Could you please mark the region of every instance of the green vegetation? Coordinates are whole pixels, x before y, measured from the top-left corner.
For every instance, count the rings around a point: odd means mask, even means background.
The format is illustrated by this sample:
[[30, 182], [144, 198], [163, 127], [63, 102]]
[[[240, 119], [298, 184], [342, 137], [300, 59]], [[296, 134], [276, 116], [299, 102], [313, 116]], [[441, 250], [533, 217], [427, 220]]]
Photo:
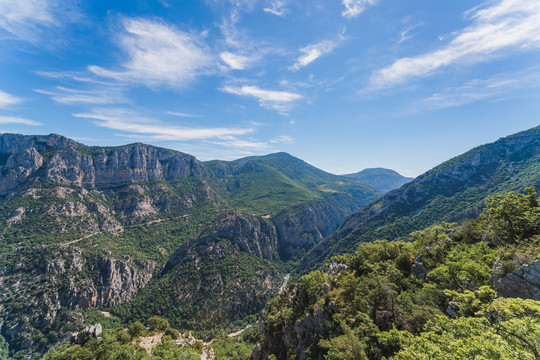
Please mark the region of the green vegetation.
[[248, 323], [256, 321], [260, 310], [275, 293], [265, 282], [271, 281], [274, 288], [279, 287], [285, 273], [280, 263], [256, 257], [239, 250], [226, 239], [222, 239], [213, 245], [217, 251], [207, 251], [207, 244], [196, 245], [190, 252], [190, 259], [177, 265], [160, 278], [146, 286], [132, 302], [113, 307], [110, 311], [126, 321], [143, 320], [154, 314], [167, 318], [175, 328], [194, 330], [198, 337], [209, 340], [224, 332], [231, 331]]
[[[486, 200], [486, 208], [476, 220], [468, 221], [461, 225], [442, 223], [411, 234], [412, 242], [396, 241], [378, 241], [360, 244], [355, 253], [335, 257], [321, 269], [300, 278], [297, 284], [290, 284], [285, 291], [268, 304], [262, 343], [264, 352], [282, 358], [299, 355], [298, 351], [303, 351], [313, 358], [322, 357], [326, 359], [484, 359], [538, 359], [540, 348], [540, 302], [531, 300], [497, 298], [493, 289], [493, 270], [495, 262], [519, 260], [519, 264], [529, 263], [540, 257], [539, 235], [540, 230], [538, 197], [533, 188], [527, 188], [525, 194], [519, 193], [496, 194]], [[296, 342], [289, 348], [280, 340], [286, 337]]]
[[[200, 341], [194, 341], [191, 346], [186, 344], [178, 346], [172, 333], [177, 338], [181, 337], [178, 331], [167, 326], [164, 330], [158, 328], [163, 328], [168, 325], [167, 320], [155, 316], [147, 320], [150, 328], [146, 328], [140, 322], [130, 323], [127, 328], [109, 329], [105, 331], [96, 338], [92, 335], [78, 334], [83, 338], [83, 342], [63, 345], [51, 351], [42, 358], [46, 360], [75, 360], [112, 359], [135, 360], [152, 359], [163, 360], [167, 359], [184, 360], [199, 360], [204, 347]], [[149, 342], [149, 346], [141, 346], [145, 338], [156, 337], [160, 340], [157, 344]], [[189, 337], [183, 336], [183, 340]]]
[[248, 354], [251, 353], [259, 335], [257, 326], [252, 326], [244, 331], [243, 333], [235, 337], [230, 337], [223, 334], [218, 337], [212, 342], [211, 346], [213, 349], [216, 360], [232, 360], [245, 359]]

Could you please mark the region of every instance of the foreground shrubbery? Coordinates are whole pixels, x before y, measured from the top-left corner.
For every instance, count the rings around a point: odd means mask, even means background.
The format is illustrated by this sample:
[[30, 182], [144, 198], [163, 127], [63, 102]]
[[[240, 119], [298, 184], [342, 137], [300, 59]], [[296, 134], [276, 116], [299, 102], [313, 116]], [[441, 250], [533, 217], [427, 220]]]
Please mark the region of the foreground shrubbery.
[[[170, 328], [167, 320], [159, 317], [155, 316], [148, 320], [148, 328], [139, 322], [129, 324], [127, 328], [119, 328], [115, 330], [106, 330], [101, 336], [83, 335], [83, 340], [81, 344], [66, 344], [55, 349], [47, 354], [43, 360], [68, 360], [119, 359], [126, 360], [153, 359], [158, 360], [163, 359], [198, 360], [203, 350], [203, 343], [197, 340], [190, 346], [179, 347], [174, 341], [181, 336], [178, 330]], [[141, 345], [142, 338], [156, 336], [161, 336], [159, 343], [151, 347], [148, 352]]]
[[[512, 193], [487, 198], [486, 208], [478, 219], [466, 222], [461, 226], [443, 223], [412, 234], [414, 242], [395, 242], [379, 241], [360, 245], [355, 253], [333, 258], [334, 264], [305, 276], [268, 304], [262, 351], [280, 358], [294, 358], [302, 351], [313, 359], [380, 359], [384, 358], [407, 359], [538, 359], [540, 350], [540, 303], [531, 300], [496, 298], [493, 288], [493, 268], [497, 259], [502, 265], [496, 274], [499, 278], [522, 264], [531, 262], [540, 257], [540, 209], [536, 192], [529, 187], [526, 194]], [[293, 346], [287, 347], [279, 340], [285, 337], [293, 340]]]

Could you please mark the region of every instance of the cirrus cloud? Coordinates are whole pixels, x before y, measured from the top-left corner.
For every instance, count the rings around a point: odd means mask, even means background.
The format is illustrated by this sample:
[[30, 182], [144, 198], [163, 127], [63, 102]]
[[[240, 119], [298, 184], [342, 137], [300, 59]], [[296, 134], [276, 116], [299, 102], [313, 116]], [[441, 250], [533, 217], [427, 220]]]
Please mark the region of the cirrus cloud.
[[8, 116], [0, 116], [0, 124], [17, 124], [33, 126], [38, 126], [42, 125], [41, 123], [37, 122], [36, 121], [18, 117]]
[[21, 102], [23, 100], [10, 94], [2, 91], [0, 91], [0, 108], [5, 108], [9, 106], [17, 104]]
[[260, 105], [263, 107], [276, 110], [282, 114], [284, 114], [291, 109], [293, 102], [302, 98], [302, 95], [291, 92], [268, 90], [262, 89], [256, 86], [244, 85], [240, 87], [236, 86], [226, 86], [221, 89], [224, 92], [236, 95], [252, 97], [258, 99]]
[[429, 52], [413, 57], [400, 58], [391, 65], [376, 72], [371, 79], [371, 85], [375, 88], [385, 88], [403, 83], [410, 79], [430, 76], [439, 70], [457, 63], [474, 64], [491, 60], [495, 57], [503, 55], [504, 50], [513, 48], [523, 51], [540, 48], [540, 2], [525, 0], [502, 0], [484, 8], [475, 8], [466, 13], [474, 23], [462, 30], [445, 46], [437, 50]]
[[91, 72], [101, 77], [110, 78], [123, 82], [142, 84], [150, 87], [167, 86], [175, 88], [184, 87], [193, 81], [198, 76], [209, 72], [213, 64], [213, 57], [203, 43], [199, 35], [185, 32], [164, 23], [145, 19], [125, 18], [122, 22], [124, 31], [118, 35], [118, 42], [120, 47], [127, 55], [127, 59], [118, 70], [112, 70], [94, 65], [87, 67]]
[[115, 109], [107, 108], [102, 109], [97, 109], [88, 113], [75, 113], [71, 115], [77, 118], [84, 118], [94, 120], [96, 125], [107, 128], [133, 134], [143, 135], [158, 140], [176, 140], [180, 141], [208, 139], [229, 136], [244, 135], [253, 131], [252, 128], [200, 128], [178, 126], [160, 122], [161, 121], [137, 114], [133, 111], [119, 108]]
[[304, 54], [299, 56], [295, 64], [289, 67], [290, 70], [297, 70], [308, 65], [320, 57], [326, 54], [330, 53], [343, 41], [345, 37], [341, 35], [335, 40], [324, 40], [319, 42], [315, 44], [310, 45], [300, 49], [300, 52]]
[[379, 0], [343, 0], [342, 3], [345, 7], [345, 10], [342, 11], [342, 16], [346, 18], [352, 18], [357, 16], [363, 12], [368, 6], [372, 6], [376, 4]]

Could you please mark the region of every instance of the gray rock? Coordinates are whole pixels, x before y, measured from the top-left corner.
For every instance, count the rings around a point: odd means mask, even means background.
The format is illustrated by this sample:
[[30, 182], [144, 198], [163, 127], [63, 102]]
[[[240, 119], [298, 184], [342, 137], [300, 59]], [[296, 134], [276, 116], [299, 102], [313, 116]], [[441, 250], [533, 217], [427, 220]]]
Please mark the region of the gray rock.
[[[0, 195], [8, 195], [14, 190], [37, 183], [49, 182], [72, 185], [104, 188], [128, 184], [141, 181], [166, 180], [171, 180], [194, 176], [208, 177], [211, 173], [203, 164], [190, 155], [142, 144], [135, 144], [112, 148], [100, 148], [90, 149], [91, 154], [78, 152], [83, 145], [58, 135], [40, 136], [28, 136], [9, 134], [1, 134], [0, 139], [0, 153], [10, 155], [4, 167], [0, 172]], [[52, 156], [48, 157], [39, 154], [45, 151], [53, 151]]]
[[423, 261], [421, 254], [418, 254], [415, 258], [414, 264], [412, 265], [412, 269], [415, 276], [417, 278], [421, 280], [425, 280], [427, 278], [428, 270], [424, 264]]
[[[537, 300], [540, 300], [540, 260], [537, 260], [528, 265], [524, 265], [500, 279], [494, 278], [494, 286], [498, 296]], [[495, 273], [498, 267], [495, 264]]]

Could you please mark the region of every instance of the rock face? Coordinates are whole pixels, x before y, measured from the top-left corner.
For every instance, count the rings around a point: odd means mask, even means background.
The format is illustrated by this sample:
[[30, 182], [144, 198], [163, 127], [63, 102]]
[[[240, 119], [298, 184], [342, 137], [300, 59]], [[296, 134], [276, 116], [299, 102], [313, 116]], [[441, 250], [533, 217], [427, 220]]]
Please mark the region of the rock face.
[[114, 148], [89, 148], [59, 135], [39, 136], [27, 136], [8, 134], [2, 134], [0, 138], [0, 155], [7, 159], [0, 173], [0, 195], [6, 195], [14, 190], [37, 183], [56, 183], [98, 188], [111, 187], [128, 184], [133, 182], [159, 180], [171, 180], [194, 176], [208, 177], [210, 173], [203, 164], [190, 155], [138, 143]]
[[55, 134], [45, 135], [35, 135], [5, 134], [0, 134], [0, 153], [9, 154], [17, 154], [29, 148], [33, 148], [39, 151], [55, 150], [73, 148], [80, 146], [77, 142], [63, 136]]
[[[275, 261], [278, 257], [277, 246], [277, 235], [273, 224], [264, 219], [234, 211], [220, 217], [196, 238], [190, 240], [175, 251], [157, 278], [137, 296], [132, 305], [136, 307], [142, 303], [164, 316], [178, 308], [192, 315], [174, 326], [196, 330], [208, 328], [218, 329], [231, 321], [244, 320], [246, 316], [257, 314], [271, 297], [276, 294], [283, 283], [285, 275]], [[159, 299], [155, 299], [155, 293], [163, 294]], [[174, 291], [166, 290], [171, 288], [174, 283]]]
[[500, 279], [494, 278], [494, 286], [498, 296], [537, 300], [535, 301], [540, 301], [540, 260], [536, 260], [530, 264], [522, 266]]
[[282, 260], [289, 260], [303, 255], [310, 249], [334, 231], [343, 222], [350, 211], [339, 206], [332, 202], [325, 201], [298, 205], [284, 210], [277, 214], [272, 220], [275, 224], [279, 242], [279, 252]]
[[65, 312], [71, 310], [86, 309], [98, 306], [112, 306], [129, 300], [152, 279], [155, 262], [118, 260], [105, 253], [99, 258], [86, 256], [82, 250], [76, 247], [59, 245], [61, 246], [39, 246], [31, 248], [20, 248], [13, 252], [0, 256], [0, 286], [3, 290], [0, 294], [0, 333], [7, 338], [15, 349], [24, 349], [26, 345], [19, 341], [27, 333], [32, 333], [33, 329], [42, 329], [53, 323], [61, 310]]
[[[317, 304], [314, 309], [308, 310], [302, 296], [305, 290], [301, 288], [300, 284], [291, 289], [287, 289], [279, 295], [286, 298], [285, 303], [294, 308], [306, 310], [307, 311], [294, 314], [297, 319], [293, 324], [290, 318], [285, 318], [277, 322], [275, 318], [271, 322], [264, 312], [258, 326], [263, 339], [262, 343], [256, 344], [250, 356], [250, 360], [268, 360], [268, 354], [273, 354], [279, 359], [288, 359], [292, 353], [297, 360], [323, 359], [323, 354], [313, 351], [321, 339], [327, 338], [329, 333], [333, 331], [331, 315], [335, 310], [337, 305], [332, 301]], [[336, 276], [341, 271], [348, 267], [344, 264], [335, 262], [324, 266], [322, 270], [325, 277], [332, 275]], [[335, 282], [330, 280], [321, 284], [315, 292], [321, 294], [326, 294], [334, 288]]]
[[227, 239], [231, 245], [235, 247], [239, 250], [253, 256], [266, 259], [278, 259], [278, 255], [277, 250], [278, 246], [276, 230], [272, 223], [259, 218], [255, 216], [243, 214], [236, 211], [227, 214], [218, 219], [215, 223], [208, 228], [204, 230], [198, 238], [191, 240], [178, 249], [171, 257], [165, 268], [170, 268], [178, 264], [195, 245], [209, 247], [213, 251], [219, 251], [219, 241], [216, 239]]

